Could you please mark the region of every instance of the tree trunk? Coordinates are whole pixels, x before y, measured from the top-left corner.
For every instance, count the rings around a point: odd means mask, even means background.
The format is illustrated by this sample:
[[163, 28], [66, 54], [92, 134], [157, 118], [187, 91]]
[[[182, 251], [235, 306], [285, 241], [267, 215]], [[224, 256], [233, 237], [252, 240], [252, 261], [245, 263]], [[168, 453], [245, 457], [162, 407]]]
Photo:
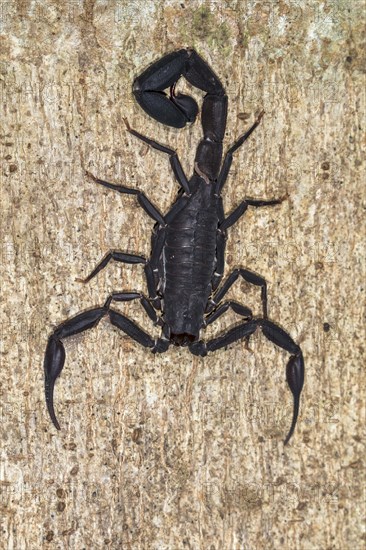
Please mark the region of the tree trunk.
[[[363, 3], [222, 1], [200, 2], [86, 2], [3, 3], [1, 16], [2, 166], [1, 175], [4, 319], [2, 333], [2, 549], [50, 548], [160, 550], [361, 549], [362, 483], [361, 433], [364, 404], [359, 396], [362, 381], [364, 279], [364, 177], [361, 133], [365, 104], [361, 41]], [[142, 265], [111, 263], [87, 285], [80, 282], [110, 249], [148, 255], [153, 222], [133, 198], [96, 185], [85, 173], [141, 190], [166, 213], [179, 190], [166, 155], [149, 148], [126, 131], [124, 116], [133, 128], [177, 150], [186, 174], [192, 174], [196, 147], [203, 133], [199, 122], [180, 130], [170, 129], [149, 118], [132, 98], [132, 82], [147, 66], [168, 51], [193, 46], [223, 81], [229, 100], [225, 150], [250, 126], [259, 110], [266, 111], [260, 125], [235, 156], [223, 193], [225, 212], [230, 212], [245, 197], [269, 199], [289, 195], [281, 205], [249, 210], [229, 232], [224, 276], [240, 265], [261, 274], [268, 281], [269, 317], [288, 331], [304, 352], [306, 375], [298, 426], [288, 447], [282, 444], [291, 422], [292, 398], [286, 383], [285, 368], [289, 354], [273, 346], [258, 330], [248, 347], [242, 341], [200, 359], [185, 349], [172, 347], [164, 354], [152, 355], [103, 319], [97, 328], [65, 340], [66, 363], [55, 389], [55, 405], [62, 431], [55, 431], [45, 409], [42, 362], [48, 336], [61, 321], [103, 303], [113, 290], [147, 291]], [[227, 296], [261, 313], [260, 291], [238, 280]], [[156, 338], [159, 334], [138, 303], [131, 302], [115, 306]], [[240, 318], [229, 312], [202, 335], [205, 340], [236, 324]], [[202, 93], [182, 79], [177, 86], [202, 102]]]

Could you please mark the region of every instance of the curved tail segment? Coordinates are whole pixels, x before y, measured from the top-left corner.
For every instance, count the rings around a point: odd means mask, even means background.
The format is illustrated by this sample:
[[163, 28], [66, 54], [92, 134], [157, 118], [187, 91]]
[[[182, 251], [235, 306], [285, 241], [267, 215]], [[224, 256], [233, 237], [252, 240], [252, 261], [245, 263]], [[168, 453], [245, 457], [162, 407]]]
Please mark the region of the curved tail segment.
[[[146, 69], [133, 83], [133, 92], [137, 101], [147, 114], [159, 122], [175, 128], [182, 128], [189, 122], [194, 122], [198, 112], [198, 106], [194, 99], [188, 96], [181, 94], [175, 95], [175, 86], [180, 77], [186, 73], [189, 58], [189, 54], [187, 50], [180, 50], [166, 55]], [[170, 88], [170, 94], [169, 96], [163, 91]]]
[[[218, 176], [222, 158], [222, 142], [225, 132], [227, 116], [227, 97], [224, 89], [218, 77], [194, 49], [183, 49], [164, 56], [149, 67], [134, 81], [133, 90], [136, 99], [145, 112], [159, 122], [175, 128], [182, 128], [188, 123], [194, 122], [198, 113], [198, 106], [194, 99], [189, 96], [181, 94], [175, 94], [175, 87], [179, 79], [184, 76], [188, 82], [206, 93], [203, 101], [201, 118], [204, 137], [199, 143], [195, 159], [195, 172], [208, 183], [215, 180]], [[170, 89], [169, 95], [163, 91]]]

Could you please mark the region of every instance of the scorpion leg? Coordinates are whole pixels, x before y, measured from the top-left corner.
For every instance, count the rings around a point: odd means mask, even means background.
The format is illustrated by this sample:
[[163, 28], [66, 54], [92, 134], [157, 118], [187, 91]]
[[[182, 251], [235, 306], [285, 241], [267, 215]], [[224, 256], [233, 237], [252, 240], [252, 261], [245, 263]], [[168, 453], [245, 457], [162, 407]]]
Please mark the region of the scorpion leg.
[[259, 326], [266, 337], [267, 338], [281, 348], [289, 352], [291, 356], [287, 364], [286, 371], [286, 376], [288, 385], [293, 395], [293, 414], [290, 429], [284, 441], [285, 446], [293, 434], [297, 421], [299, 410], [300, 396], [304, 381], [304, 361], [301, 349], [293, 340], [290, 335], [281, 328], [272, 322], [266, 319], [252, 319], [245, 323], [231, 329], [221, 336], [210, 340], [206, 343], [202, 341], [193, 343], [189, 348], [193, 354], [198, 355], [205, 356], [208, 351], [214, 351], [224, 347], [243, 338], [248, 338]]
[[216, 310], [211, 313], [206, 317], [204, 326], [207, 326], [218, 319], [220, 317], [230, 308], [236, 313], [249, 320], [252, 318], [252, 311], [248, 308], [234, 301], [227, 301], [219, 306]]
[[217, 181], [216, 194], [219, 195], [226, 180], [230, 169], [233, 158], [233, 153], [248, 139], [251, 134], [259, 124], [264, 114], [263, 110], [258, 116], [256, 120], [249, 130], [242, 135], [233, 145], [227, 152], [225, 156], [223, 164]]
[[118, 251], [110, 251], [97, 265], [93, 271], [84, 279], [76, 279], [80, 282], [85, 283], [89, 281], [95, 276], [103, 269], [104, 269], [111, 259], [120, 262], [130, 264], [134, 264], [141, 263], [146, 264], [146, 259], [142, 256], [125, 253]]
[[75, 317], [67, 320], [58, 326], [48, 340], [44, 361], [45, 383], [45, 393], [47, 408], [52, 421], [56, 428], [60, 429], [54, 409], [54, 400], [53, 398], [55, 382], [62, 370], [65, 362], [65, 350], [62, 340], [70, 336], [83, 332], [96, 326], [103, 317], [108, 314], [112, 324], [116, 326], [137, 342], [146, 347], [153, 348], [155, 344], [154, 340], [135, 323], [123, 315], [109, 308], [111, 297], [109, 297], [103, 307], [96, 308], [79, 314]]
[[113, 184], [95, 177], [94, 175], [87, 171], [86, 174], [97, 183], [123, 194], [137, 195], [137, 199], [140, 205], [149, 216], [157, 222], [162, 225], [164, 225], [164, 219], [162, 215], [158, 209], [146, 196], [143, 192], [137, 189], [126, 187], [119, 185]]
[[285, 200], [286, 196], [277, 199], [263, 200], [245, 199], [236, 207], [232, 213], [227, 216], [223, 222], [219, 226], [219, 230], [225, 230], [235, 224], [246, 211], [249, 206], [259, 207], [266, 206], [270, 206], [277, 205], [281, 203]]
[[138, 298], [140, 302], [145, 311], [154, 324], [161, 324], [161, 319], [159, 319], [153, 307], [150, 302], [142, 293], [132, 292], [113, 292], [109, 297], [106, 302], [105, 307], [109, 307], [110, 303], [113, 301], [130, 301]]
[[128, 121], [124, 119], [128, 131], [133, 135], [139, 139], [143, 141], [149, 145], [153, 148], [163, 152], [169, 155], [171, 165], [175, 176], [178, 182], [182, 187], [188, 196], [190, 193], [189, 182], [184, 172], [178, 157], [176, 151], [158, 143], [158, 142], [147, 137], [130, 128]]
[[[234, 301], [229, 301], [222, 304], [205, 318], [203, 327], [205, 327], [215, 321], [220, 317], [230, 308], [236, 313], [244, 317], [247, 321], [251, 320], [253, 316], [252, 311], [248, 308]], [[245, 337], [246, 345], [246, 349], [250, 352], [249, 343], [250, 335]]]
[[251, 284], [261, 287], [261, 297], [263, 308], [263, 314], [264, 318], [267, 318], [267, 284], [264, 278], [246, 269], [238, 268], [232, 272], [224, 283], [222, 287], [216, 293], [213, 298], [209, 300], [208, 305], [206, 309], [206, 313], [210, 313], [219, 303], [230, 288], [240, 275], [245, 281]]

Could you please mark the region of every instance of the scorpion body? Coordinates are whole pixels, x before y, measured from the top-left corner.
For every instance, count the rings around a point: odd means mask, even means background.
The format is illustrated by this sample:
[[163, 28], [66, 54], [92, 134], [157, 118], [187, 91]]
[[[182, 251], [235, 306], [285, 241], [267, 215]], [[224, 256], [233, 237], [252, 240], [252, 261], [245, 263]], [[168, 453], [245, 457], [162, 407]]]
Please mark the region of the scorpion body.
[[164, 281], [163, 291], [165, 296], [165, 319], [171, 330], [171, 337], [174, 343], [188, 343], [196, 340], [203, 325], [205, 311], [212, 289], [211, 285], [212, 277], [216, 267], [216, 240], [219, 200], [215, 197], [213, 187], [207, 184], [198, 177], [193, 177], [190, 182], [192, 194], [187, 206], [175, 217], [167, 231], [163, 257], [160, 263], [161, 280]]
[[[183, 76], [194, 86], [205, 92], [201, 116], [203, 136], [197, 148], [192, 176], [188, 181], [175, 151], [133, 130], [125, 120], [129, 132], [155, 149], [168, 155], [176, 179], [180, 186], [177, 199], [165, 216], [141, 191], [104, 181], [86, 172], [97, 183], [124, 194], [136, 195], [140, 205], [155, 222], [150, 258], [114, 250], [109, 252], [84, 281], [88, 281], [99, 273], [111, 260], [132, 264], [139, 263], [144, 265], [148, 291], [148, 297], [140, 292], [113, 292], [103, 306], [91, 309], [61, 323], [49, 337], [44, 363], [46, 402], [53, 424], [59, 429], [53, 403], [54, 384], [62, 369], [65, 361], [64, 338], [94, 327], [105, 316], [118, 328], [154, 353], [164, 353], [171, 344], [188, 347], [193, 354], [202, 356], [242, 339], [248, 340], [259, 327], [268, 339], [291, 354], [287, 367], [287, 381], [294, 397], [293, 419], [285, 444], [290, 440], [296, 424], [299, 408], [299, 401], [304, 379], [304, 363], [301, 349], [283, 329], [267, 318], [267, 286], [264, 278], [251, 271], [241, 268], [235, 269], [221, 286], [224, 268], [224, 256], [227, 231], [245, 212], [249, 206], [257, 207], [279, 205], [283, 199], [258, 200], [244, 199], [232, 213], [225, 217], [221, 192], [228, 175], [234, 153], [245, 141], [258, 125], [263, 115], [262, 111], [250, 129], [237, 140], [227, 152], [222, 163], [223, 141], [227, 116], [227, 96], [219, 79], [203, 59], [191, 48], [169, 53], [153, 64], [134, 81], [133, 90], [136, 100], [145, 111], [159, 122], [177, 128], [182, 128], [188, 123], [193, 123], [199, 110], [194, 98], [175, 92], [176, 82]], [[253, 317], [250, 308], [231, 300], [222, 303], [223, 298], [238, 277], [261, 288], [262, 317]], [[160, 338], [154, 340], [134, 322], [111, 307], [112, 301], [127, 301], [138, 299], [152, 321], [163, 328]], [[230, 309], [242, 317], [244, 322], [205, 343], [200, 338], [200, 331]]]

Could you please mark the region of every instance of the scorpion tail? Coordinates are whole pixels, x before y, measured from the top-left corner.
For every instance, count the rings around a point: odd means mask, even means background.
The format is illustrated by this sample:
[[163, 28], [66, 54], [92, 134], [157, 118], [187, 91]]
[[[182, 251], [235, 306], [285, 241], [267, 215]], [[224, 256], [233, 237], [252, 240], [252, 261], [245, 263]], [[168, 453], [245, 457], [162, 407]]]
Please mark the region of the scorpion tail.
[[53, 398], [55, 381], [62, 371], [65, 361], [65, 350], [62, 342], [53, 335], [49, 339], [45, 354], [44, 362], [45, 382], [45, 393], [47, 408], [52, 421], [56, 428], [60, 431], [60, 427], [54, 409], [54, 402]]
[[[182, 128], [189, 122], [193, 122], [197, 116], [198, 108], [196, 101], [189, 96], [181, 94], [175, 94], [175, 86], [180, 77], [186, 73], [186, 69], [189, 59], [189, 54], [187, 50], [183, 49], [178, 51], [172, 52], [162, 57], [147, 68], [140, 76], [135, 79], [133, 86], [133, 92], [137, 101], [147, 114], [159, 122], [163, 124], [177, 128]], [[170, 94], [169, 96], [163, 91], [170, 87]]]
[[[198, 105], [192, 97], [175, 92], [175, 85], [182, 76], [192, 85], [206, 93], [203, 100], [201, 121], [204, 135], [198, 146], [195, 158], [195, 172], [206, 181], [215, 180], [218, 176], [221, 164], [222, 152], [222, 141], [225, 133], [227, 114], [227, 105], [228, 99], [220, 79], [198, 53], [191, 48], [171, 52], [159, 59], [152, 64], [139, 76], [135, 80], [133, 86], [133, 93], [140, 106], [152, 117], [160, 123], [177, 128], [183, 128], [188, 123], [194, 122], [198, 113]], [[165, 94], [166, 88], [170, 88], [170, 95]]]

